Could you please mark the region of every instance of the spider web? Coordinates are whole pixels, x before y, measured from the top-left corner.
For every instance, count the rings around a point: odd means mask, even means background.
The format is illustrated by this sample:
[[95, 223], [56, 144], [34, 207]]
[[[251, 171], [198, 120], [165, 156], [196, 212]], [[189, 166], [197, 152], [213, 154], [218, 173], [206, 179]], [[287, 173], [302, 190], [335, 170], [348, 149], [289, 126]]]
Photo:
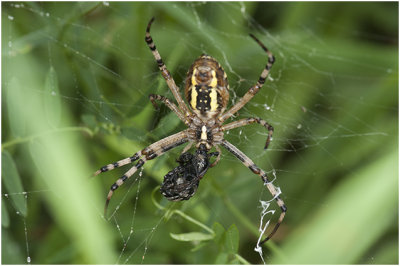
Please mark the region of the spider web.
[[[258, 13], [247, 3], [198, 3], [167, 4], [153, 13], [159, 14], [152, 28], [152, 35], [157, 47], [179, 86], [183, 87], [186, 72], [192, 61], [204, 52], [217, 58], [227, 73], [230, 86], [230, 106], [238, 100], [257, 80], [267, 60], [266, 54], [246, 35], [251, 30], [274, 53], [277, 60], [262, 90], [229, 122], [240, 118], [258, 116], [268, 121], [276, 129], [269, 150], [261, 149], [268, 132], [261, 126], [248, 126], [226, 132], [226, 138], [245, 153], [270, 176], [289, 209], [301, 206], [295, 214], [304, 217], [315, 207], [324, 207], [324, 202], [315, 201], [315, 197], [299, 193], [293, 180], [304, 178], [310, 182], [332, 170], [328, 165], [326, 171], [303, 168], [297, 171], [299, 164], [313, 163], [306, 151], [315, 149], [328, 161], [334, 161], [341, 174], [352, 172], [349, 164], [331, 144], [333, 139], [340, 146], [355, 141], [370, 146], [388, 139], [396, 133], [394, 127], [381, 129], [381, 123], [361, 114], [356, 110], [370, 108], [374, 112], [396, 112], [395, 107], [374, 100], [374, 95], [364, 95], [360, 89], [346, 93], [337, 87], [351, 87], [360, 82], [364, 84], [380, 82], [383, 76], [393, 80], [397, 65], [374, 54], [364, 55], [334, 48], [329, 42], [334, 40], [319, 36], [313, 25], [326, 26], [353, 37], [361, 36], [373, 42], [394, 42], [394, 38], [365, 31], [350, 31], [339, 24], [317, 16], [309, 23], [298, 23], [294, 28], [270, 32], [267, 19], [255, 20], [253, 15]], [[62, 4], [74, 6], [73, 15], [65, 15], [49, 4], [3, 3], [3, 55], [12, 60], [15, 55], [31, 49], [28, 44], [44, 48], [42, 63], [57, 70], [60, 91], [52, 93], [75, 117], [70, 127], [88, 127], [96, 137], [86, 140], [85, 150], [96, 150], [85, 154], [100, 166], [129, 156], [157, 140], [184, 128], [173, 114], [164, 108], [154, 110], [147, 99], [147, 94], [156, 93], [173, 100], [172, 93], [168, 90], [144, 41], [144, 27], [137, 31], [139, 36], [125, 35], [129, 16], [118, 3], [104, 2], [100, 4]], [[245, 213], [243, 223], [249, 222], [260, 231], [245, 238], [250, 230], [245, 226], [239, 227], [244, 258], [253, 263], [269, 263], [270, 257], [258, 244], [269, 231], [268, 225], [276, 222], [279, 209], [260, 180], [224, 149], [220, 164], [208, 172], [194, 203], [168, 203], [157, 194], [156, 188], [165, 173], [173, 168], [183, 146], [167, 153], [153, 162], [146, 163], [126, 184], [114, 193], [107, 218], [103, 222], [112, 227], [119, 253], [115, 263], [122, 264], [151, 263], [175, 263], [165, 257], [155, 258], [164, 238], [175, 232], [196, 231], [190, 222], [191, 208], [204, 208], [209, 217], [196, 218], [209, 226], [216, 222], [225, 228], [240, 223], [237, 216], [226, 213], [229, 208]], [[39, 180], [25, 180], [27, 172], [17, 163], [24, 185], [24, 191], [2, 191], [3, 199], [12, 221], [18, 221], [6, 230], [7, 239], [16, 244], [15, 255], [18, 263], [47, 263], [35, 260], [35, 256], [40, 257], [40, 250], [31, 246], [37, 242], [40, 219], [34, 214], [43, 198], [58, 193]], [[97, 184], [105, 191], [127, 168], [115, 170], [81, 185], [85, 187]], [[218, 17], [206, 16], [204, 10], [210, 5], [224, 15], [223, 19], [229, 21], [231, 28], [212, 27]], [[10, 194], [24, 196], [28, 210], [25, 218], [9, 199]], [[172, 17], [173, 12], [190, 18], [195, 23], [185, 28], [172, 27], [181, 21]], [[98, 26], [99, 19], [115, 18], [113, 36], [106, 34], [105, 25]], [[77, 262], [59, 254], [48, 263], [71, 263]], [[26, 88], [29, 92], [45, 98], [50, 93], [36, 88]], [[192, 242], [200, 243], [199, 239], [177, 244], [182, 250], [190, 251]], [[91, 208], [102, 218], [102, 207], [89, 198]], [[69, 66], [60, 67], [58, 61], [62, 55], [72, 58]], [[17, 159], [27, 160], [26, 150], [18, 148], [15, 152]], [[10, 119], [3, 123], [3, 141], [12, 135], [7, 128]], [[113, 55], [117, 59], [97, 57], [90, 49]], [[276, 236], [279, 243], [288, 230], [284, 220], [281, 233]], [[40, 19], [43, 27], [27, 26], [29, 20]], [[204, 263], [196, 257], [192, 262], [176, 258], [178, 263]], [[315, 187], [306, 188], [308, 182], [298, 182], [309, 194]], [[63, 35], [51, 24], [59, 24], [67, 32]], [[136, 65], [138, 69], [124, 69], [125, 64]], [[134, 18], [137, 26], [147, 23]], [[57, 222], [51, 218], [51, 222], [55, 228]], [[366, 257], [365, 261], [372, 261], [374, 257]], [[341, 114], [345, 119], [337, 117], [333, 114]], [[249, 250], [259, 252], [254, 254], [249, 255]], [[81, 19], [72, 17], [79, 14]]]

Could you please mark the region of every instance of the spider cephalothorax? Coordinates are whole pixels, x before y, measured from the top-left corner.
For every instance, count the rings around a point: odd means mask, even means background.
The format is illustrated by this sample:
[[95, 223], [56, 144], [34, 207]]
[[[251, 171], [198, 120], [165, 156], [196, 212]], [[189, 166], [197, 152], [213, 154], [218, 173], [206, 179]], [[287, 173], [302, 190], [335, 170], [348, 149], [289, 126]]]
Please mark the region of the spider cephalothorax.
[[[216, 59], [206, 55], [202, 55], [194, 61], [187, 74], [185, 92], [188, 107], [182, 98], [179, 89], [158, 52], [150, 34], [150, 28], [154, 18], [147, 25], [145, 40], [157, 62], [160, 71], [177, 102], [178, 106], [167, 98], [161, 95], [151, 94], [149, 98], [156, 108], [156, 100], [162, 102], [177, 115], [180, 120], [187, 125], [187, 129], [164, 138], [150, 145], [132, 156], [105, 166], [96, 171], [94, 175], [137, 161], [136, 165], [132, 167], [112, 185], [107, 197], [104, 211], [105, 215], [108, 204], [115, 190], [119, 187], [149, 160], [153, 159], [182, 144], [188, 143], [178, 160], [179, 165], [167, 174], [161, 187], [161, 192], [167, 199], [175, 201], [188, 199], [193, 196], [198, 187], [199, 181], [210, 167], [217, 165], [220, 159], [221, 151], [219, 146], [223, 146], [236, 157], [255, 174], [261, 177], [262, 181], [274, 198], [281, 210], [279, 219], [273, 230], [261, 243], [265, 242], [276, 232], [286, 213], [286, 207], [279, 195], [280, 191], [270, 182], [266, 172], [259, 168], [249, 157], [224, 138], [224, 131], [255, 123], [262, 125], [269, 132], [264, 148], [267, 148], [272, 136], [273, 128], [269, 123], [262, 119], [257, 117], [246, 118], [224, 124], [227, 119], [231, 117], [251, 100], [263, 85], [275, 60], [272, 54], [254, 35], [250, 35], [268, 55], [268, 61], [257, 82], [232, 106], [226, 110], [229, 98], [229, 87], [226, 73]], [[196, 148], [196, 152], [192, 155], [189, 151], [193, 144]], [[216, 160], [210, 165], [209, 159], [213, 156], [217, 156]], [[218, 152], [208, 152], [214, 147]]]

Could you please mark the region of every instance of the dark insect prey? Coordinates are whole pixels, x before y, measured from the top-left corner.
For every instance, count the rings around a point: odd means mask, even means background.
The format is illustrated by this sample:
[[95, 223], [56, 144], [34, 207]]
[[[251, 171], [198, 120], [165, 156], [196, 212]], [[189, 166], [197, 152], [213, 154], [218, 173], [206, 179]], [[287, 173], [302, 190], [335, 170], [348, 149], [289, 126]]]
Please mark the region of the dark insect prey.
[[193, 156], [190, 152], [186, 152], [181, 155], [177, 161], [179, 165], [165, 175], [160, 190], [163, 195], [170, 201], [177, 201], [188, 200], [194, 195], [198, 188], [200, 179], [203, 177], [211, 165], [209, 159], [213, 156], [218, 156], [220, 152], [207, 153], [206, 145], [200, 145]]

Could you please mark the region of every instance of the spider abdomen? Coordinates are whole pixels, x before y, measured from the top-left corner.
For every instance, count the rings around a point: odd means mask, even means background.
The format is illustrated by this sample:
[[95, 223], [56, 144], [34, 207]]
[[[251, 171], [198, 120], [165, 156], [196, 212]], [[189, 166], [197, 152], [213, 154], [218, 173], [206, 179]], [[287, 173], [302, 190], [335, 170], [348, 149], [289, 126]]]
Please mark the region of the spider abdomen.
[[206, 55], [202, 55], [195, 61], [189, 69], [186, 80], [185, 95], [191, 109], [197, 114], [202, 117], [209, 118], [214, 117], [220, 113], [223, 112], [226, 107], [229, 97], [229, 88], [226, 73], [217, 61], [213, 58]]

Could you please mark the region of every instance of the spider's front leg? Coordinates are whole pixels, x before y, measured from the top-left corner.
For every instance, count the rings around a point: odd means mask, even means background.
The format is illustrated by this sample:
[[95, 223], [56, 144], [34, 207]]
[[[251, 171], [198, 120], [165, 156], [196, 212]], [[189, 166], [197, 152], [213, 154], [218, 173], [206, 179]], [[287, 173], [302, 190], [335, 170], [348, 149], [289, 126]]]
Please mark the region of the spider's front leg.
[[260, 124], [268, 130], [268, 136], [265, 144], [264, 149], [267, 149], [270, 143], [274, 129], [268, 122], [262, 119], [257, 117], [253, 118], [247, 118], [232, 122], [228, 124], [221, 126], [221, 130], [224, 131], [251, 124], [256, 123]]
[[260, 176], [264, 184], [268, 189], [271, 194], [276, 201], [281, 210], [281, 213], [277, 223], [271, 232], [264, 240], [260, 242], [260, 245], [264, 243], [272, 237], [278, 229], [283, 220], [287, 210], [287, 208], [283, 201], [280, 197], [280, 191], [276, 189], [276, 188], [269, 180], [265, 172], [261, 169], [247, 156], [241, 151], [232, 144], [224, 139], [221, 143], [222, 147], [223, 146], [243, 163], [247, 167], [255, 174]]
[[94, 175], [110, 170], [114, 169], [121, 166], [132, 162], [138, 160], [135, 166], [132, 167], [121, 177], [112, 185], [108, 194], [104, 210], [104, 216], [106, 216], [107, 207], [112, 196], [114, 191], [124, 183], [128, 179], [149, 160], [155, 159], [156, 157], [160, 156], [166, 152], [188, 141], [188, 137], [187, 130], [185, 130], [160, 140], [150, 145], [146, 148], [136, 153], [131, 157], [126, 158], [115, 163], [110, 164], [103, 167], [96, 171]]
[[275, 57], [273, 55], [266, 47], [262, 42], [257, 39], [254, 35], [250, 34], [250, 35], [261, 47], [267, 54], [268, 55], [268, 59], [267, 63], [260, 76], [259, 79], [255, 85], [250, 88], [242, 98], [233, 106], [226, 112], [222, 115], [219, 117], [219, 121], [222, 122], [229, 118], [233, 115], [249, 102], [254, 96], [261, 88], [265, 82], [266, 79], [275, 61]]
[[163, 61], [160, 54], [157, 49], [151, 36], [150, 33], [151, 24], [152, 24], [155, 18], [153, 17], [149, 22], [147, 26], [146, 31], [145, 40], [153, 55], [156, 60], [157, 64], [162, 75], [175, 98], [181, 111], [182, 111], [185, 116], [189, 116], [191, 113], [186, 105], [183, 100], [179, 92], [179, 89]]

